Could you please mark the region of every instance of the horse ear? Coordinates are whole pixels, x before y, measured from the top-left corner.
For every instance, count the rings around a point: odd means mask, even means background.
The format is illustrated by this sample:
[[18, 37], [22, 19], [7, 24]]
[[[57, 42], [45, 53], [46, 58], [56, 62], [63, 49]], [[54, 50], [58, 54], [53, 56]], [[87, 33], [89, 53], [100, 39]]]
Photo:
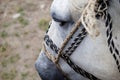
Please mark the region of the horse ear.
[[97, 20], [95, 16], [95, 10], [94, 12], [96, 1], [97, 0], [89, 0], [89, 1], [83, 12], [81, 16], [81, 20], [83, 25], [86, 29], [89, 34], [93, 37], [97, 37], [99, 34], [100, 33], [99, 30], [97, 23]]

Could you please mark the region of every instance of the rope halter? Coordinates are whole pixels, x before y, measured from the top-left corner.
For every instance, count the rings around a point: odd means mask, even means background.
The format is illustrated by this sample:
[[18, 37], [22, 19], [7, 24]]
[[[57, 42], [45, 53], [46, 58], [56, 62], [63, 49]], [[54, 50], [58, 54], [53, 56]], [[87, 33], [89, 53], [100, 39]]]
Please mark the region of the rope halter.
[[[108, 39], [107, 40], [108, 46], [110, 51], [113, 56], [113, 57], [115, 60], [118, 67], [119, 73], [120, 71], [120, 64], [117, 56], [119, 56], [119, 60], [120, 59], [120, 55], [118, 50], [115, 46], [114, 42], [112, 38], [112, 20], [110, 15], [107, 10], [108, 10], [109, 2], [109, 0], [89, 0], [88, 4], [87, 5], [83, 11], [81, 16], [74, 26], [70, 33], [63, 42], [61, 47], [59, 48], [57, 47], [47, 34], [45, 36], [43, 46], [43, 50], [48, 58], [54, 63], [55, 63], [58, 68], [63, 74], [66, 78], [66, 80], [70, 80], [61, 68], [59, 64], [60, 57], [77, 73], [78, 73], [83, 76], [91, 80], [101, 80], [90, 73], [86, 71], [75, 64], [74, 63], [70, 58], [71, 55], [76, 49], [87, 35], [87, 33], [93, 37], [97, 37], [100, 34], [97, 23], [97, 19], [101, 19], [105, 21], [106, 27], [106, 35]], [[67, 50], [66, 51], [65, 48], [66, 46], [71, 39], [73, 35], [77, 32], [81, 25], [85, 26], [84, 27], [79, 33], [74, 40], [74, 42], [70, 45], [71, 46], [67, 48]], [[57, 55], [57, 57], [56, 57], [49, 52], [47, 51], [46, 46], [50, 47], [50, 49], [54, 51]], [[65, 51], [63, 52], [64, 49]]]

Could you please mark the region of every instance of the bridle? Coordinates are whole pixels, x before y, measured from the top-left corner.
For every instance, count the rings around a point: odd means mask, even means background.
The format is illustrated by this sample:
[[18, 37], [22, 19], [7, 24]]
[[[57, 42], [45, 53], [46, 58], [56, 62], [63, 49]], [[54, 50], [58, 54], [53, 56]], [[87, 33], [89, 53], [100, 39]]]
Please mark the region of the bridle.
[[[94, 74], [89, 73], [75, 64], [74, 63], [70, 58], [70, 57], [72, 54], [80, 44], [87, 35], [88, 33], [86, 29], [86, 28], [83, 27], [82, 29], [78, 28], [82, 25], [81, 23], [81, 19], [79, 19], [78, 22], [76, 22], [75, 26], [73, 28], [70, 33], [63, 42], [62, 46], [59, 48], [57, 47], [47, 34], [48, 30], [46, 33], [45, 38], [44, 36], [43, 50], [44, 50], [46, 55], [51, 61], [55, 63], [58, 68], [63, 74], [65, 78], [65, 80], [71, 80], [67, 76], [62, 70], [59, 64], [59, 59], [61, 58], [77, 73], [78, 73], [83, 76], [91, 80], [102, 80], [98, 78], [93, 75]], [[110, 15], [107, 10], [109, 5], [109, 1], [107, 0], [96, 0], [95, 9], [94, 9], [96, 14], [95, 15], [96, 19], [103, 19], [105, 21], [106, 31], [107, 41], [109, 49], [115, 60], [118, 67], [119, 73], [120, 71], [120, 64], [119, 62], [120, 56], [119, 52], [114, 43], [112, 36], [112, 19]], [[56, 53], [57, 57], [53, 55], [47, 51], [46, 47], [47, 45], [50, 49]], [[73, 41], [70, 46], [66, 49], [66, 45], [68, 44], [71, 39], [73, 40]], [[71, 38], [73, 37], [71, 36], [75, 36], [75, 38]], [[77, 32], [79, 31], [79, 33], [75, 33]], [[76, 34], [77, 36], [74, 35]]]

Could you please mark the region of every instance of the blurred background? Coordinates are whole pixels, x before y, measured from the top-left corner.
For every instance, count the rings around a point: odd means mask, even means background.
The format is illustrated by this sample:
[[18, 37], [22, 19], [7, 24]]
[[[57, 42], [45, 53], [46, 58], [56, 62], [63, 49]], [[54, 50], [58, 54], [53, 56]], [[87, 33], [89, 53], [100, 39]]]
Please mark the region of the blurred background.
[[0, 0], [0, 80], [40, 80], [39, 76], [36, 71], [34, 65], [37, 58], [41, 49], [41, 43], [42, 43], [45, 32], [48, 26], [48, 24], [50, 20], [50, 15], [49, 13], [50, 7], [52, 0]]

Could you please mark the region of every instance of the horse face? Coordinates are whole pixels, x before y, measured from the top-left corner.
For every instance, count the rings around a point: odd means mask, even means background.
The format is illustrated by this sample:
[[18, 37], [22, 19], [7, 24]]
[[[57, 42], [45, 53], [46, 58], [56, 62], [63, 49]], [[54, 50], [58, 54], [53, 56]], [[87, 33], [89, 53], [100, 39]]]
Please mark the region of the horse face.
[[[116, 67], [116, 65], [112, 55], [111, 54], [109, 50], [106, 42], [105, 29], [106, 29], [104, 24], [102, 23], [104, 22], [100, 22], [100, 26], [101, 34], [97, 38], [93, 39], [88, 35], [82, 43], [78, 47], [71, 57], [74, 62], [79, 66], [81, 66], [89, 72], [96, 75], [98, 77], [103, 80], [120, 80], [120, 76]], [[86, 5], [88, 1], [89, 0], [54, 0], [51, 6], [51, 11], [52, 23], [49, 29], [48, 33], [47, 33], [54, 43], [55, 43], [59, 48], [66, 37], [70, 32], [72, 28], [75, 23], [81, 16], [81, 14]], [[43, 80], [64, 80], [63, 76], [59, 70], [57, 68], [54, 63], [49, 60], [44, 53], [42, 50], [36, 62], [36, 68], [38, 72]], [[120, 11], [120, 10], [116, 10], [117, 7], [113, 7], [117, 5], [114, 5], [113, 3], [117, 4], [117, 0], [111, 0], [113, 1], [112, 6], [111, 8], [110, 6], [109, 12], [111, 15], [114, 21], [113, 26], [115, 28], [117, 25], [116, 31], [114, 30], [113, 33], [115, 33], [118, 35], [120, 34], [119, 32], [120, 28], [118, 24], [119, 24], [120, 19], [118, 18], [120, 17], [117, 11]], [[87, 79], [82, 77], [78, 74], [77, 74], [64, 62], [66, 61], [60, 60], [60, 64], [62, 68], [62, 70], [69, 74], [69, 75], [72, 80], [89, 80]], [[47, 49], [51, 54], [55, 55], [57, 53], [54, 53], [51, 49], [47, 47]], [[115, 14], [119, 17], [117, 17], [113, 14]], [[120, 40], [120, 36], [118, 39]], [[99, 49], [98, 47], [99, 44]], [[120, 52], [120, 47], [119, 50]], [[116, 1], [116, 3], [114, 2]], [[119, 33], [116, 33], [117, 32]]]
[[[54, 0], [51, 6], [51, 11], [52, 23], [48, 32], [48, 34], [55, 44], [59, 47], [61, 46], [61, 44], [66, 37], [66, 35], [68, 35], [70, 31], [74, 24], [74, 23], [79, 17], [81, 13], [77, 11], [73, 4], [71, 4], [72, 1], [77, 3], [78, 0]], [[54, 64], [54, 63], [50, 61], [44, 53], [45, 52], [41, 51], [39, 56], [35, 64], [35, 66], [40, 76], [43, 80], [64, 80], [63, 75], [61, 73]], [[55, 54], [57, 54], [53, 52], [53, 56]], [[83, 2], [81, 7], [82, 9], [83, 4]], [[84, 2], [85, 1], [79, 0], [80, 1]], [[48, 50], [51, 52], [51, 51], [49, 48]], [[73, 12], [76, 11], [78, 12]]]
[[[49, 30], [48, 35], [50, 35], [51, 39], [55, 42], [58, 47], [60, 46], [63, 41], [70, 32], [73, 27], [73, 26], [77, 20], [81, 17], [81, 14], [83, 10], [88, 2], [88, 0], [83, 0], [85, 1], [81, 0], [61, 0], [63, 1], [59, 0], [54, 0], [51, 6], [51, 11], [50, 11], [52, 19], [52, 23]], [[54, 33], [56, 34], [53, 34]], [[60, 40], [57, 40], [58, 39]]]
[[83, 0], [85, 1], [81, 0], [61, 0], [63, 1], [59, 0], [54, 0], [51, 6], [51, 16], [53, 20], [53, 21], [58, 22], [60, 23], [58, 24], [62, 24], [58, 26], [63, 27], [63, 26], [66, 27], [70, 27], [67, 25], [64, 24], [70, 24], [77, 21], [80, 17], [81, 15], [81, 13], [85, 7], [88, 1], [89, 0]]

